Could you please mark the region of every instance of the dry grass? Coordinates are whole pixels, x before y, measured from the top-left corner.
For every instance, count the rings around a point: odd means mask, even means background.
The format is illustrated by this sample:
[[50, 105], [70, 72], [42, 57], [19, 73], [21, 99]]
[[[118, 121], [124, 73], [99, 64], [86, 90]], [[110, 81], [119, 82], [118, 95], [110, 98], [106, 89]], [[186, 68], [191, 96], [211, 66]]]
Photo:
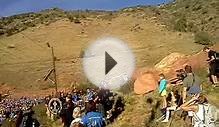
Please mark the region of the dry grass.
[[[183, 33], [171, 31], [159, 21], [157, 15], [151, 14], [145, 14], [140, 10], [129, 12], [116, 13], [116, 16], [110, 14], [97, 18], [93, 18], [80, 20], [81, 24], [76, 24], [68, 19], [62, 19], [46, 25], [39, 25], [27, 29], [21, 32], [8, 37], [0, 36], [0, 85], [4, 83], [8, 84], [7, 87], [15, 88], [16, 92], [20, 91], [20, 95], [27, 94], [34, 94], [38, 91], [44, 89], [52, 88], [51, 83], [41, 81], [42, 78], [51, 67], [51, 56], [50, 51], [45, 44], [48, 42], [55, 48], [55, 54], [59, 60], [57, 64], [58, 81], [59, 87], [70, 87], [70, 84], [75, 81], [80, 82], [87, 82], [82, 70], [82, 66], [80, 58], [78, 58], [83, 50], [91, 43], [100, 37], [111, 36], [119, 38], [123, 40], [128, 44], [135, 54], [137, 67], [150, 67], [172, 52], [179, 52], [187, 55], [197, 53], [203, 47], [194, 43], [194, 35], [191, 33]], [[125, 110], [113, 124], [108, 127], [139, 127], [150, 126], [163, 127], [168, 125], [154, 122], [155, 118], [158, 118], [160, 114], [159, 109], [152, 109], [160, 100], [156, 92], [155, 92], [145, 96], [140, 96], [132, 94], [125, 95], [126, 105]], [[42, 107], [36, 107], [39, 120], [46, 125], [57, 124], [53, 126], [59, 126], [57, 123], [54, 123], [46, 119], [45, 114], [45, 109]], [[218, 90], [208, 89], [206, 92], [214, 102], [218, 102], [217, 94]], [[177, 117], [173, 121], [173, 126], [181, 127], [186, 124]], [[175, 8], [171, 8], [168, 12], [181, 12], [178, 6]], [[214, 24], [205, 23], [201, 25], [206, 29]], [[151, 105], [147, 103], [147, 99], [151, 97], [153, 99], [153, 103]], [[195, 16], [191, 16], [188, 20], [192, 20], [195, 18], [200, 19]], [[7, 48], [12, 45], [16, 48]], [[215, 20], [213, 15], [212, 23]], [[201, 75], [206, 73], [204, 72], [200, 72]], [[192, 5], [189, 9], [189, 10], [193, 9]], [[42, 95], [42, 91], [38, 93]], [[204, 18], [208, 16], [204, 15]], [[44, 92], [44, 94], [49, 92]]]
[[[77, 80], [81, 82], [86, 80], [83, 73], [80, 59], [72, 59], [80, 56], [80, 52], [86, 48], [88, 44], [101, 37], [108, 36], [113, 36], [124, 40], [130, 47], [133, 51], [136, 57], [136, 62], [138, 67], [145, 66], [152, 66], [168, 54], [172, 52], [179, 52], [187, 54], [191, 54], [200, 50], [201, 46], [193, 43], [193, 36], [189, 33], [180, 33], [168, 31], [166, 28], [159, 24], [159, 22], [149, 17], [137, 17], [132, 14], [128, 16], [122, 16], [125, 14], [118, 14], [118, 16], [111, 21], [99, 19], [83, 20], [81, 24], [72, 23], [67, 19], [60, 20], [47, 26], [41, 25], [28, 29], [20, 33], [18, 33], [9, 37], [1, 37], [0, 40], [0, 55], [1, 59], [0, 64], [1, 64], [0, 75], [0, 82], [10, 84], [17, 89], [30, 89], [34, 90], [43, 89], [41, 85], [48, 85], [44, 88], [51, 88], [50, 83], [45, 83], [40, 81], [51, 67], [51, 56], [50, 51], [47, 47], [46, 43], [48, 42], [54, 46], [55, 54], [59, 60], [57, 63], [58, 80], [60, 86], [69, 87], [71, 83]], [[142, 29], [135, 31], [131, 30], [137, 24]], [[37, 62], [30, 63], [18, 64], [30, 61], [35, 61]], [[14, 45], [16, 48], [7, 48], [9, 45]], [[9, 63], [18, 63], [16, 64], [7, 64]]]
[[146, 104], [145, 98], [143, 96], [139, 96], [135, 95], [132, 94], [132, 95], [125, 96], [126, 103], [125, 110], [117, 119], [112, 125], [109, 125], [109, 127], [133, 127], [133, 126], [137, 127], [141, 127], [145, 125], [145, 120], [148, 114], [148, 106]]

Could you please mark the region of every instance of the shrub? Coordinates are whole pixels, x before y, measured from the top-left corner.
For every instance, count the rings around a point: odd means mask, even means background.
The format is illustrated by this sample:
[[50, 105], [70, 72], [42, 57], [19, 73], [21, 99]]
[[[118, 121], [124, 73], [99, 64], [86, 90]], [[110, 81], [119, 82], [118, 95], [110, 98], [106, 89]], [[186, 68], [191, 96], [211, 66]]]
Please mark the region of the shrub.
[[5, 32], [3, 29], [0, 29], [0, 35], [3, 35]]
[[0, 20], [0, 29], [3, 29], [3, 24]]
[[19, 30], [20, 31], [22, 31], [28, 28], [27, 26], [21, 26]]
[[196, 5], [198, 6], [194, 6], [192, 9], [192, 11], [197, 11], [203, 8], [202, 7], [201, 5]]
[[10, 28], [6, 30], [7, 37], [8, 36], [9, 36], [13, 35], [15, 30], [12, 28]]
[[74, 16], [69, 14], [68, 16], [67, 16], [71, 23], [72, 22], [73, 22], [77, 24], [77, 23], [81, 23], [79, 19], [79, 16], [77, 15]]
[[78, 19], [80, 18], [79, 12], [78, 14], [75, 14], [74, 17]]
[[69, 15], [67, 16], [71, 23], [72, 21], [73, 23], [74, 17], [73, 16]]
[[113, 12], [108, 12], [110, 13], [107, 13], [103, 15], [97, 16], [103, 20], [111, 21], [115, 18], [116, 18], [117, 15]]
[[79, 24], [82, 22], [77, 18], [74, 18], [73, 22], [74, 20], [74, 23]]
[[86, 18], [86, 15], [82, 14], [79, 16], [84, 19]]
[[40, 21], [43, 22], [45, 18], [43, 17], [45, 16], [40, 15], [42, 16], [39, 16]]
[[207, 9], [203, 9], [202, 12], [202, 14], [207, 14], [208, 12], [208, 10]]
[[204, 31], [200, 32], [199, 32], [195, 34], [195, 43], [196, 43], [204, 45], [212, 45], [212, 43], [210, 35], [206, 32], [202, 32]]
[[45, 26], [47, 26], [51, 23], [49, 21], [45, 21], [47, 22], [44, 22]]
[[9, 17], [11, 18], [7, 18], [9, 19], [5, 20], [5, 24], [7, 25], [13, 22], [14, 21], [13, 18]]
[[36, 25], [31, 21], [29, 21], [25, 23], [26, 26], [31, 27], [35, 27]]
[[187, 21], [185, 17], [183, 17], [185, 16], [181, 17], [175, 22], [174, 27], [175, 30], [181, 32], [186, 32], [187, 30], [186, 31], [187, 27]]

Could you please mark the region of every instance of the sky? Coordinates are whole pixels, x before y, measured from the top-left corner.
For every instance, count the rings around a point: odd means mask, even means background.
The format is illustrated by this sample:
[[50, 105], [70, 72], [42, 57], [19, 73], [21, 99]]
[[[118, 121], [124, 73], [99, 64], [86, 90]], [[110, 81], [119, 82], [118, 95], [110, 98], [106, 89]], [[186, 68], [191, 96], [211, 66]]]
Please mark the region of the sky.
[[156, 5], [168, 2], [172, 0], [0, 0], [0, 17], [5, 16], [10, 16], [15, 14], [19, 14], [27, 12], [36, 12], [45, 9], [56, 7], [66, 10], [83, 10], [87, 9], [94, 10], [117, 10], [126, 7], [134, 6], [139, 5]]

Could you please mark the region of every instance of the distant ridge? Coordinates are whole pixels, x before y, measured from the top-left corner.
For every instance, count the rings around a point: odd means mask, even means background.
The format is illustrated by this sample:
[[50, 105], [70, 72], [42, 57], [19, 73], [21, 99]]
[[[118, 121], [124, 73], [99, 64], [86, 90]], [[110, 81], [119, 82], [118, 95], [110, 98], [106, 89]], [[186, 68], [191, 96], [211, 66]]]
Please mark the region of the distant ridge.
[[[46, 9], [36, 13], [32, 12], [10, 16], [11, 17], [0, 17], [0, 35], [4, 35], [9, 36], [24, 30], [29, 27], [33, 27], [39, 24], [43, 24], [48, 25], [51, 23], [64, 18], [68, 18], [71, 22], [80, 23], [79, 20], [88, 18], [90, 17], [95, 18], [99, 18], [103, 17], [103, 20], [105, 20], [104, 16], [99, 17], [97, 16], [102, 15], [111, 16], [111, 19], [115, 17], [117, 13], [132, 13], [130, 14], [139, 13], [144, 13], [147, 15], [155, 16], [159, 20], [168, 26], [170, 30], [173, 30], [181, 32], [191, 32], [197, 34], [198, 38], [204, 38], [201, 40], [205, 40], [210, 41], [206, 44], [213, 44], [209, 42], [214, 42], [218, 41], [218, 29], [219, 27], [217, 21], [219, 20], [217, 4], [218, 6], [219, 4], [218, 0], [176, 0], [166, 4], [161, 4], [157, 6], [138, 5], [138, 6], [124, 8], [117, 11], [92, 10], [73, 10], [65, 11], [61, 9], [57, 8]], [[197, 39], [197, 43], [204, 44], [204, 43]]]

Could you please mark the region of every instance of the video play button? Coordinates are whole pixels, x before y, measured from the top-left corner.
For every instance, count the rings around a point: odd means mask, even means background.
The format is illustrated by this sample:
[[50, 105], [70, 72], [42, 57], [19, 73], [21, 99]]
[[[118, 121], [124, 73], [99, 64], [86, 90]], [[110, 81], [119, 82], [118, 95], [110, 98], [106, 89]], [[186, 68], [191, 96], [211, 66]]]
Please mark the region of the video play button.
[[117, 89], [129, 81], [132, 76], [133, 72], [135, 68], [135, 60], [134, 56], [129, 48], [125, 43], [118, 39], [112, 38], [104, 38], [98, 40], [90, 45], [85, 52], [83, 58], [83, 67], [85, 74], [90, 82], [91, 82], [97, 86], [102, 88], [109, 89]]
[[106, 52], [105, 53], [105, 75], [109, 73], [108, 72], [118, 63]]

